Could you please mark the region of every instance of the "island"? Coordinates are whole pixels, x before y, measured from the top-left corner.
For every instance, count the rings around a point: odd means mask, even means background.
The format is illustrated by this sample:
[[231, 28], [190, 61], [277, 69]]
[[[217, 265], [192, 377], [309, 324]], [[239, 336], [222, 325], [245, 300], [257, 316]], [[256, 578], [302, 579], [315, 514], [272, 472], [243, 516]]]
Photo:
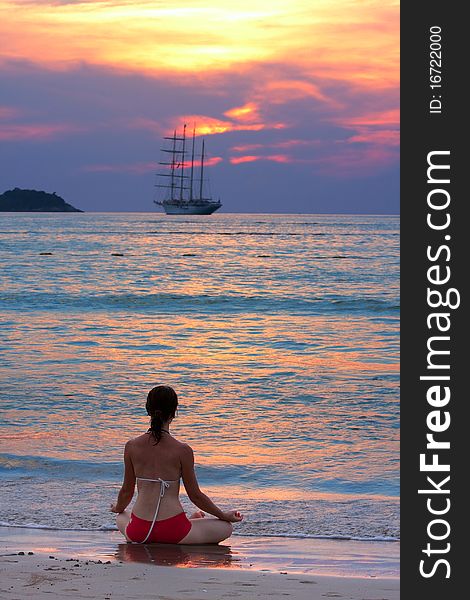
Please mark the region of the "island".
[[54, 192], [50, 193], [42, 191], [14, 188], [13, 190], [9, 190], [0, 195], [0, 212], [84, 212], [69, 204], [61, 197]]

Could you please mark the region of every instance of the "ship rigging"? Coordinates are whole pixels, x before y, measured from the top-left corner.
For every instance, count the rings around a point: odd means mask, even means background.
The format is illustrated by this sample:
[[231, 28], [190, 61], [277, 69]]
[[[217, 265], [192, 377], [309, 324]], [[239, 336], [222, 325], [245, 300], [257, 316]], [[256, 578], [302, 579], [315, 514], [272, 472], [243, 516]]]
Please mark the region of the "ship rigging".
[[[174, 129], [173, 136], [162, 138], [171, 143], [169, 148], [162, 148], [163, 153], [169, 154], [169, 162], [165, 161], [158, 163], [169, 168], [163, 173], [157, 173], [158, 180], [156, 187], [165, 189], [165, 198], [161, 200], [154, 200], [155, 204], [162, 206], [166, 214], [173, 215], [181, 214], [204, 215], [212, 214], [222, 206], [220, 199], [216, 201], [208, 194], [204, 195], [204, 180], [205, 140], [202, 140], [202, 148], [200, 164], [199, 177], [197, 177], [195, 166], [195, 126], [193, 130], [190, 168], [186, 161], [187, 153], [186, 146], [186, 123], [180, 136]], [[189, 167], [189, 175], [186, 173]]]

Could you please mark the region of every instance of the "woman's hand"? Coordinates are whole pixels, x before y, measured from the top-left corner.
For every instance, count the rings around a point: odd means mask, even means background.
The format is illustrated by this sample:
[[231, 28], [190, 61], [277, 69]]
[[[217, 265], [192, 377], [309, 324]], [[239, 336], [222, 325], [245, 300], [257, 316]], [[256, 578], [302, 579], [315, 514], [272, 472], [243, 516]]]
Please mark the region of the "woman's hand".
[[240, 512], [235, 510], [230, 510], [232, 511], [227, 511], [223, 513], [223, 518], [221, 519], [230, 522], [239, 522], [243, 520], [243, 516]]
[[115, 503], [116, 504], [111, 504], [110, 507], [110, 511], [115, 513], [119, 513], [122, 511], [117, 510], [117, 504]]

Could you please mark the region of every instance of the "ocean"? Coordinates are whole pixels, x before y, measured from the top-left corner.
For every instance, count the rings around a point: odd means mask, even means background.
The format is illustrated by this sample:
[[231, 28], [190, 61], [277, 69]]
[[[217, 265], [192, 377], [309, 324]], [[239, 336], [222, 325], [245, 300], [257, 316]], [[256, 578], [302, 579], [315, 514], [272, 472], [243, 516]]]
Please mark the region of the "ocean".
[[[121, 484], [123, 447], [126, 441], [148, 429], [145, 401], [148, 390], [159, 383], [173, 385], [181, 404], [171, 432], [194, 447], [199, 484], [223, 509], [238, 509], [246, 515], [235, 531], [244, 536], [326, 537], [396, 541], [399, 537], [399, 224], [397, 216], [224, 214], [171, 217], [158, 213], [4, 214], [0, 216], [1, 396], [0, 452], [1, 506], [0, 525], [81, 530], [114, 529], [114, 516], [108, 511]], [[184, 507], [191, 511], [190, 502], [183, 496]]]

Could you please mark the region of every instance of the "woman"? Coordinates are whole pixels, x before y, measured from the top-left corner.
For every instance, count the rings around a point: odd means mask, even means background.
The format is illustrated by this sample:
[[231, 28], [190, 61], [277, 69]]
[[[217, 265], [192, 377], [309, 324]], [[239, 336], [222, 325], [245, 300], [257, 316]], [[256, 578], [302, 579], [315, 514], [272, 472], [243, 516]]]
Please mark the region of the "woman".
[[[200, 544], [217, 543], [229, 537], [233, 531], [231, 523], [241, 521], [244, 517], [237, 511], [233, 510], [225, 512], [220, 509], [200, 490], [194, 469], [194, 455], [190, 446], [177, 440], [170, 434], [169, 427], [176, 413], [178, 401], [175, 391], [170, 386], [157, 386], [149, 392], [146, 405], [147, 412], [151, 418], [150, 429], [144, 434], [127, 442], [125, 446], [124, 457], [125, 470], [123, 483], [116, 503], [110, 507], [112, 512], [119, 513], [116, 520], [118, 528], [129, 542], [148, 543], [158, 542], [180, 544]], [[180, 476], [189, 498], [201, 510], [187, 517], [179, 500]], [[138, 496], [131, 514], [125, 510], [133, 497], [137, 481]], [[203, 510], [217, 518], [205, 518]]]

